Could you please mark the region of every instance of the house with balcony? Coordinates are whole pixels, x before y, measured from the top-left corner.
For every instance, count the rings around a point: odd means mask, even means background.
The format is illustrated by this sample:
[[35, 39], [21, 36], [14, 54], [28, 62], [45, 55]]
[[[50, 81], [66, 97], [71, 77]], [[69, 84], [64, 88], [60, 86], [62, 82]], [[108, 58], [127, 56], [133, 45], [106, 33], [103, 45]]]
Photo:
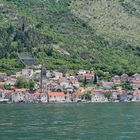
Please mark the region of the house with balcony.
[[140, 81], [140, 74], [137, 73], [133, 75], [132, 78], [133, 81]]
[[121, 80], [120, 76], [116, 75], [113, 77], [111, 78], [113, 79], [111, 79], [114, 84], [121, 84]]

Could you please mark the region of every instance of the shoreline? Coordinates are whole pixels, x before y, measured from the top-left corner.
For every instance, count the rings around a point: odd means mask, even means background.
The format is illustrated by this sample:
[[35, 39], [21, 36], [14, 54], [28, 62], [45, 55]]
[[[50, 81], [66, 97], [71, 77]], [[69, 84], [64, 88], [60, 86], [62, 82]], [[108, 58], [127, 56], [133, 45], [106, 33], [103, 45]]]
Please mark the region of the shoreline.
[[52, 102], [45, 103], [39, 102], [41, 103], [30, 102], [32, 103], [17, 102], [17, 103], [10, 102], [4, 103], [5, 102], [0, 102], [0, 104], [44, 104], [42, 105], [47, 104], [52, 104], [50, 105], [55, 104], [109, 104], [107, 103], [114, 104], [120, 104], [124, 103], [122, 104], [131, 103], [140, 103], [140, 101], [133, 101], [131, 102], [56, 102], [52, 103]]

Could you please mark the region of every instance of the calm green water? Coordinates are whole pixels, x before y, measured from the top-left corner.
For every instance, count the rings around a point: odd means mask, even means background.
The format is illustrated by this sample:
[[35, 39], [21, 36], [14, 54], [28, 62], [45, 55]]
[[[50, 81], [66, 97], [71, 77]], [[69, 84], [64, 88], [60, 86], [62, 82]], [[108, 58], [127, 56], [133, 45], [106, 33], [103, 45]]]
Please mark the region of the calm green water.
[[40, 104], [20, 104], [0, 105], [0, 140], [140, 140], [140, 104], [129, 103], [127, 104], [113, 104], [110, 103], [106, 104], [48, 104], [44, 105]]

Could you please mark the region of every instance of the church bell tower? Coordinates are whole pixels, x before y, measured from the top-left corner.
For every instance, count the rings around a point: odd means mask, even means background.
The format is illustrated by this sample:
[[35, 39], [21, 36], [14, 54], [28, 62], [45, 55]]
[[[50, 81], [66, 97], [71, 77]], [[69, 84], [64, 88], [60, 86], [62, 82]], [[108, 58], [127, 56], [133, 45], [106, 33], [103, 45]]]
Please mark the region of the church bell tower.
[[44, 66], [45, 65], [42, 65], [41, 70], [41, 85], [40, 83], [41, 87], [41, 93], [44, 93], [42, 94], [47, 93], [47, 82], [46, 69]]

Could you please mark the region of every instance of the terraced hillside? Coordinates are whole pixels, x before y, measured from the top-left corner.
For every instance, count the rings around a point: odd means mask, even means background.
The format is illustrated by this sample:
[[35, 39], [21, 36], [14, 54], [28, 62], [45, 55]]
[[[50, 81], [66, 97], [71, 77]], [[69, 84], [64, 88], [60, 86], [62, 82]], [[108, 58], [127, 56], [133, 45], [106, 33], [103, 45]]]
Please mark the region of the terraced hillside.
[[37, 63], [41, 63], [43, 61], [48, 68], [59, 68], [62, 66], [66, 66], [70, 69], [88, 68], [92, 68], [96, 69], [97, 73], [102, 74], [108, 70], [111, 74], [120, 74], [125, 72], [130, 74], [136, 72], [140, 72], [140, 22], [139, 11], [140, 5], [138, 0], [133, 1], [127, 0], [89, 0], [19, 0], [0, 0], [0, 34], [1, 32], [0, 41], [0, 70], [9, 70], [11, 71], [15, 68], [20, 68], [22, 64], [16, 63], [17, 53], [29, 53], [35, 56]]

